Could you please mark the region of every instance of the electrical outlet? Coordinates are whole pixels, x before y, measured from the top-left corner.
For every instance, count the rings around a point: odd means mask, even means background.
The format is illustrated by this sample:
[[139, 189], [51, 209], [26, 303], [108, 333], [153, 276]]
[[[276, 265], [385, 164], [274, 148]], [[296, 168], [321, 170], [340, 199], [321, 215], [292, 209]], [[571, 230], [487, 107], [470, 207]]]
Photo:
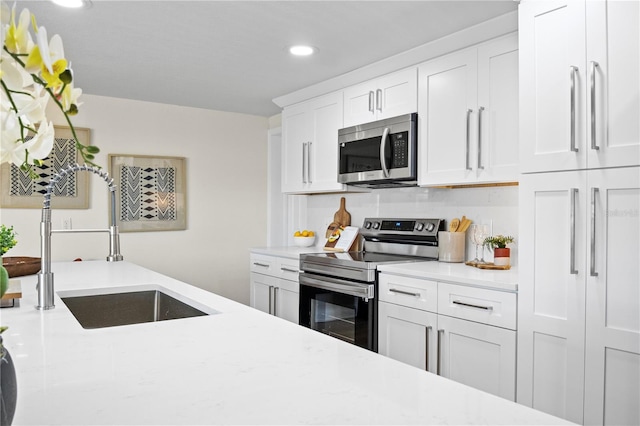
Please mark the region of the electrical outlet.
[[70, 217], [63, 219], [63, 229], [68, 230], [72, 229], [72, 221]]

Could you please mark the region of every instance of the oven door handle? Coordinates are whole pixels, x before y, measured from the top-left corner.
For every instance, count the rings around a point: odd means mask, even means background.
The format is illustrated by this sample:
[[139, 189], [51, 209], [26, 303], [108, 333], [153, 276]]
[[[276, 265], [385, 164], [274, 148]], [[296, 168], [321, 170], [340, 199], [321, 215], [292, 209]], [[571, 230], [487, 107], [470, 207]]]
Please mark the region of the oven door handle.
[[311, 287], [322, 289], [359, 297], [363, 297], [368, 300], [375, 297], [375, 288], [373, 284], [357, 283], [326, 277], [312, 277], [305, 273], [301, 273], [299, 276], [300, 285], [305, 285]]

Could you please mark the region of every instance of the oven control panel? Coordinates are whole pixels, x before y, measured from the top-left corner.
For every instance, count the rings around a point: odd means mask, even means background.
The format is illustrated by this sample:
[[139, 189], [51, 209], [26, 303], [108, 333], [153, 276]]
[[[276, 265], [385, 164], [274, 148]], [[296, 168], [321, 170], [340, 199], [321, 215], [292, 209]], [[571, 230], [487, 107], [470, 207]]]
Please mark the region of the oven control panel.
[[365, 237], [369, 236], [384, 235], [391, 235], [426, 236], [437, 236], [438, 231], [445, 230], [445, 219], [426, 219], [404, 218], [400, 219], [396, 218], [365, 218], [361, 232]]

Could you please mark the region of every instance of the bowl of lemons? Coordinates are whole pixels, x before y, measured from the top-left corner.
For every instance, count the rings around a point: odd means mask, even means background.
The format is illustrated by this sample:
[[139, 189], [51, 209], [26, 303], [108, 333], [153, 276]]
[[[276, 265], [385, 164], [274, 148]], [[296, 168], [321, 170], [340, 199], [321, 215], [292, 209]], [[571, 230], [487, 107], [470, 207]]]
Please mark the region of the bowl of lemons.
[[299, 247], [309, 247], [313, 245], [315, 241], [315, 235], [314, 231], [305, 230], [299, 231], [294, 232], [294, 244]]

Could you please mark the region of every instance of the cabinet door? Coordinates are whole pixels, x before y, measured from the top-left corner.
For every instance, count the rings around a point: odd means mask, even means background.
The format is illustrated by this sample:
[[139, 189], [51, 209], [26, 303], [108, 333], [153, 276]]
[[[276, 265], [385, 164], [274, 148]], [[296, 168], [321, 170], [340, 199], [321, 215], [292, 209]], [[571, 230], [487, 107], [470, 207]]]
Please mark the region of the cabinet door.
[[417, 72], [415, 67], [388, 74], [379, 78], [346, 88], [344, 92], [344, 128], [373, 121], [405, 114], [417, 112]]
[[477, 101], [477, 49], [468, 49], [425, 63], [419, 67], [419, 154], [419, 185], [464, 183], [474, 181], [475, 177], [473, 158], [476, 152], [476, 137], [474, 120]]
[[302, 104], [284, 108], [282, 119], [283, 125], [282, 173], [282, 180], [281, 184], [283, 192], [288, 193], [303, 192], [305, 188], [307, 181], [306, 159], [308, 154], [308, 145], [311, 141], [310, 120], [306, 105]]
[[344, 190], [344, 185], [337, 182], [338, 164], [338, 129], [342, 127], [343, 119], [343, 92], [338, 92], [316, 99], [310, 103], [309, 112], [311, 119], [310, 123], [312, 131], [311, 143], [308, 149], [308, 187], [311, 192], [338, 191]]
[[638, 264], [640, 257], [640, 167], [597, 170], [588, 172], [590, 221], [588, 228], [590, 248], [588, 252], [587, 302], [585, 378], [585, 424], [627, 425], [640, 424], [640, 300], [640, 268]]
[[299, 292], [294, 292], [280, 286], [274, 289], [275, 295], [275, 315], [279, 317], [297, 324], [299, 323]]
[[640, 165], [640, 159], [640, 63], [640, 1], [595, 1], [591, 0], [586, 2], [587, 26], [587, 84], [588, 148], [588, 168]]
[[250, 273], [250, 306], [266, 313], [271, 313], [272, 297], [272, 289], [278, 280], [274, 277], [255, 273]]
[[478, 48], [478, 76], [477, 151], [472, 163], [477, 171], [477, 182], [518, 181], [519, 145], [518, 46], [518, 38], [516, 33], [512, 35], [483, 45]]
[[516, 371], [516, 331], [508, 330], [441, 315], [438, 315], [439, 352], [439, 372], [442, 376], [510, 400], [515, 401]]
[[520, 209], [519, 224], [519, 260], [520, 276], [518, 302], [518, 402], [577, 423], [582, 423], [583, 412], [584, 364], [585, 286], [585, 243], [587, 191], [585, 186], [586, 172], [560, 172], [543, 174], [522, 175], [519, 190]]
[[417, 68], [410, 68], [378, 78], [376, 93], [376, 103], [377, 119], [383, 119], [416, 112], [417, 110]]
[[348, 127], [369, 122], [374, 121], [376, 116], [375, 104], [376, 88], [375, 81], [368, 81], [357, 85], [345, 88], [344, 93], [344, 127]]
[[525, 172], [564, 170], [584, 168], [586, 164], [585, 129], [585, 107], [584, 88], [587, 74], [585, 68], [585, 1], [558, 0], [554, 1], [523, 1], [519, 8], [520, 64], [520, 171]]
[[381, 354], [421, 369], [435, 372], [437, 363], [436, 338], [437, 314], [384, 302], [379, 302], [378, 309], [378, 352]]

